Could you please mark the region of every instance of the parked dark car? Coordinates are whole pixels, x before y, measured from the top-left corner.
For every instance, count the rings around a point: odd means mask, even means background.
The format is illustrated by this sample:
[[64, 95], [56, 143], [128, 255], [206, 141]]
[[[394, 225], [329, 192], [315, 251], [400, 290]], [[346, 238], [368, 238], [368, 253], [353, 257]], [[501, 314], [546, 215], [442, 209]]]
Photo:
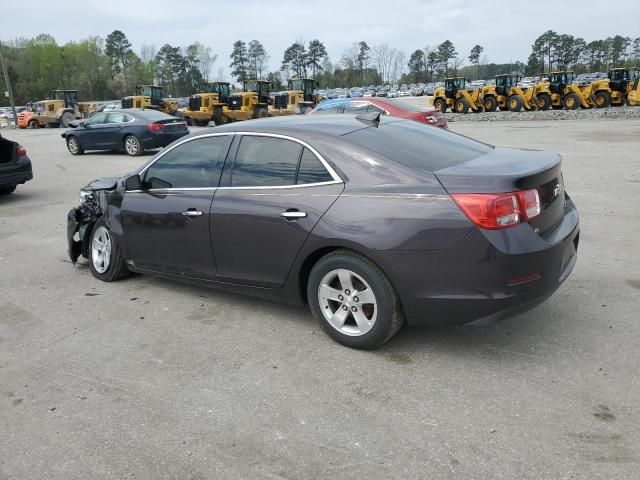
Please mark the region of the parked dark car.
[[189, 133], [186, 121], [152, 109], [127, 109], [125, 110], [114, 110], [96, 113], [86, 120], [71, 122], [75, 127], [66, 131], [61, 135], [66, 141], [68, 150], [74, 155], [80, 155], [89, 150], [114, 150], [123, 151], [132, 156], [142, 155], [145, 150], [165, 147], [174, 141]]
[[452, 325], [521, 312], [548, 298], [568, 276], [575, 265], [579, 234], [578, 212], [563, 187], [560, 157], [554, 153], [493, 147], [447, 131], [411, 121], [368, 113], [357, 117], [346, 115], [308, 115], [241, 122], [218, 127], [211, 133], [191, 135], [173, 144], [127, 177], [96, 180], [82, 190], [82, 205], [68, 212], [69, 253], [74, 263], [80, 254], [88, 258], [92, 275], [106, 282], [126, 277], [130, 271], [155, 275], [296, 304], [308, 304], [324, 330], [337, 341], [355, 348], [375, 348], [393, 336], [405, 320], [411, 325]]
[[0, 134], [0, 195], [6, 195], [15, 191], [17, 185], [25, 183], [33, 178], [32, 167], [31, 162], [27, 155], [26, 149], [17, 143], [4, 138]]
[[430, 105], [418, 106], [404, 99], [384, 98], [377, 97], [373, 98], [368, 97], [355, 100], [347, 99], [341, 99], [326, 101], [321, 103], [307, 114], [313, 115], [322, 114], [332, 114], [339, 113], [356, 114], [367, 112], [376, 111], [386, 115], [412, 120], [441, 128], [448, 129], [447, 122], [441, 110], [436, 109]]

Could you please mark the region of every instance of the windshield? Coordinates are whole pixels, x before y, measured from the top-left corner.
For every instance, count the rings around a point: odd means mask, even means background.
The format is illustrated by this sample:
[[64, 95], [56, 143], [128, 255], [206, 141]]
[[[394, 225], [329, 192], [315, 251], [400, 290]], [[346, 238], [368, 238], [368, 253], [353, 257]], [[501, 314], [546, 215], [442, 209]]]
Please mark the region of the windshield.
[[228, 84], [219, 84], [219, 91], [218, 93], [222, 96], [229, 96], [230, 92], [230, 88]]
[[464, 89], [465, 87], [465, 79], [463, 78], [459, 78], [455, 79], [455, 84], [458, 89]]
[[257, 83], [255, 82], [249, 82], [245, 83], [245, 89], [246, 91], [250, 91], [257, 92]]
[[295, 79], [297, 80], [291, 80], [291, 87], [289, 87], [293, 90], [304, 90], [304, 84], [303, 80], [299, 79]]

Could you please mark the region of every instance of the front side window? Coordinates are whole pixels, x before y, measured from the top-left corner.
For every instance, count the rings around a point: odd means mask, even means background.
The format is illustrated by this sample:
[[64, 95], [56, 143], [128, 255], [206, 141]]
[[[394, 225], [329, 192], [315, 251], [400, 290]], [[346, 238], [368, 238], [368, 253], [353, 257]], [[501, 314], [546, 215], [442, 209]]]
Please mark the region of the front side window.
[[151, 189], [182, 188], [212, 188], [218, 186], [222, 161], [226, 155], [228, 148], [229, 140], [228, 136], [215, 136], [195, 139], [184, 143], [170, 150], [146, 170], [144, 181], [146, 188]]
[[235, 158], [231, 178], [231, 186], [241, 186], [245, 187], [260, 186], [285, 186], [295, 184], [296, 172], [302, 149], [301, 145], [293, 141], [277, 138], [254, 136], [243, 136]]

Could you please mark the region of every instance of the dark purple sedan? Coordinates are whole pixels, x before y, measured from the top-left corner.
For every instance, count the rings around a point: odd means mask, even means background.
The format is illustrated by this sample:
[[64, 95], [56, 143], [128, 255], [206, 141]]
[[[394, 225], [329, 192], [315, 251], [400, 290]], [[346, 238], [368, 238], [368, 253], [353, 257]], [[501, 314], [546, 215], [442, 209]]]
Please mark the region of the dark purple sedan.
[[235, 123], [178, 140], [129, 176], [95, 180], [81, 191], [81, 206], [70, 211], [68, 221], [69, 252], [74, 263], [80, 255], [87, 257], [93, 275], [106, 282], [126, 277], [131, 271], [165, 277], [296, 304], [307, 304], [326, 332], [337, 341], [353, 348], [376, 348], [393, 336], [404, 323], [423, 326], [460, 324], [522, 312], [549, 297], [569, 275], [575, 265], [579, 234], [578, 212], [563, 187], [560, 157], [554, 153], [493, 147], [456, 134], [408, 120], [367, 115], [356, 117], [342, 115], [300, 116]]

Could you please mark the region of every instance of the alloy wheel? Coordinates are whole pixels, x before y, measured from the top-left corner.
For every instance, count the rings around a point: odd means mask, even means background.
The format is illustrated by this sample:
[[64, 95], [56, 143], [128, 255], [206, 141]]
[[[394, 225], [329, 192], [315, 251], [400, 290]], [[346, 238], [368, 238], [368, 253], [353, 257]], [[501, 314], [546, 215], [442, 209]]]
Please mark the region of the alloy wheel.
[[94, 233], [91, 246], [92, 250], [91, 258], [95, 269], [98, 273], [104, 273], [108, 270], [111, 260], [112, 241], [110, 233], [104, 226], [99, 226]]
[[69, 140], [68, 144], [69, 150], [70, 150], [72, 154], [77, 154], [79, 150], [79, 147], [77, 139], [75, 137], [71, 137]]
[[130, 136], [126, 138], [125, 143], [125, 148], [128, 154], [131, 155], [135, 155], [138, 153], [139, 145], [137, 139], [131, 136]]
[[343, 334], [351, 336], [360, 336], [369, 332], [375, 324], [377, 316], [377, 303], [375, 295], [368, 283], [360, 276], [352, 271], [345, 269], [336, 269], [326, 274], [321, 281], [318, 288], [318, 300], [322, 313], [329, 324]]

